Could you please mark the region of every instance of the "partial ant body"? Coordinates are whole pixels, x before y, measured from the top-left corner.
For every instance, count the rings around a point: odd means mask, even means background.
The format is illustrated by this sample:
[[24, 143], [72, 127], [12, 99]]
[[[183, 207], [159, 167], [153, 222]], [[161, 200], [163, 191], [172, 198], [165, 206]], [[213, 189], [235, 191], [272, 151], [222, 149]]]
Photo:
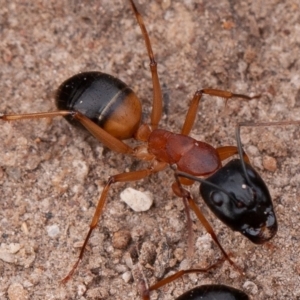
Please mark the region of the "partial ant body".
[[175, 299], [176, 300], [249, 300], [249, 299], [248, 295], [241, 291], [237, 289], [228, 286], [222, 285], [204, 285], [196, 287], [195, 288], [186, 292], [180, 296]]
[[173, 300], [250, 300], [249, 296], [242, 291], [229, 286], [223, 285], [201, 285], [203, 286], [198, 286], [186, 292], [175, 299]]
[[[224, 285], [216, 284], [209, 284], [205, 285], [198, 286], [188, 291], [173, 300], [249, 300], [249, 296], [244, 292], [232, 287]], [[182, 270], [175, 273], [161, 280], [148, 288], [143, 288], [143, 291], [141, 293], [143, 296], [143, 300], [151, 300], [151, 291], [157, 290], [165, 285], [170, 283], [176, 280], [184, 275], [194, 273], [205, 273], [219, 265], [222, 260], [220, 261], [216, 263], [205, 269], [194, 269]]]
[[[150, 124], [141, 124], [141, 105], [139, 99], [129, 87], [117, 78], [98, 72], [89, 72], [77, 74], [64, 82], [57, 91], [56, 100], [58, 111], [12, 115], [2, 115], [0, 119], [4, 121], [27, 119], [65, 117], [71, 122], [78, 122], [82, 125], [100, 142], [113, 151], [130, 155], [140, 160], [149, 161], [149, 167], [142, 170], [118, 174], [110, 177], [101, 194], [90, 228], [80, 252], [77, 262], [62, 282], [67, 282], [72, 276], [83, 256], [87, 244], [92, 232], [97, 225], [107, 199], [111, 185], [118, 182], [126, 182], [139, 180], [165, 169], [170, 165], [175, 171], [175, 181], [172, 188], [176, 195], [183, 198], [184, 204], [192, 209], [215, 241], [229, 262], [233, 263], [219, 242], [213, 230], [195, 203], [191, 195], [183, 186], [192, 184], [197, 176], [209, 176], [201, 185], [201, 193], [205, 201], [211, 204], [212, 209], [218, 209], [225, 200], [224, 195], [234, 208], [229, 212], [229, 216], [224, 217], [224, 210], [221, 209], [216, 213], [220, 219], [232, 228], [239, 231], [256, 243], [262, 243], [272, 238], [278, 229], [269, 193], [264, 183], [260, 177], [248, 163], [248, 158], [243, 152], [241, 146], [228, 146], [215, 148], [208, 144], [194, 139], [188, 136], [194, 124], [200, 100], [203, 94], [221, 97], [227, 99], [238, 97], [250, 100], [259, 96], [251, 97], [226, 91], [213, 89], [204, 89], [196, 91], [189, 108], [180, 135], [159, 128], [162, 112], [162, 94], [157, 71], [157, 67], [148, 35], [142, 18], [132, 1], [130, 1], [134, 12], [142, 31], [149, 57], [153, 88], [153, 103]], [[133, 149], [121, 140], [128, 138], [133, 138], [142, 143]], [[231, 172], [236, 180], [228, 191], [228, 183], [224, 179], [224, 173]], [[221, 161], [240, 153], [240, 159], [232, 161], [223, 167]], [[249, 212], [249, 207], [251, 218], [244, 218]], [[100, 97], [101, 102], [95, 102]], [[258, 219], [253, 219], [253, 214]], [[189, 174], [191, 179], [187, 180]]]

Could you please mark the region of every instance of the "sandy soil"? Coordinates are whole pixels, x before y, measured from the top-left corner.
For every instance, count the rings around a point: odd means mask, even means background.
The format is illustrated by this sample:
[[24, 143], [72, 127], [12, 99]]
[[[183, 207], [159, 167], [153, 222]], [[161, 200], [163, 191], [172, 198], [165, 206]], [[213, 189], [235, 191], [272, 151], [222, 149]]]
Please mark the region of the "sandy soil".
[[[222, 255], [193, 215], [196, 252], [191, 260], [186, 256], [187, 238], [184, 207], [181, 200], [173, 196], [170, 186], [173, 180], [171, 171], [161, 173], [136, 183], [115, 185], [112, 189], [100, 226], [94, 232], [81, 265], [71, 281], [65, 286], [58, 285], [77, 258], [79, 247], [87, 232], [100, 192], [109, 175], [140, 168], [142, 164], [106, 149], [86, 132], [79, 131], [60, 118], [52, 120], [26, 121], [0, 124], [0, 186], [1, 190], [0, 213], [1, 250], [0, 269], [0, 299], [139, 299], [137, 278], [144, 276], [150, 284], [180, 268], [205, 267]], [[159, 74], [163, 88], [165, 101], [162, 127], [179, 132], [190, 100], [197, 88], [212, 87], [248, 94], [262, 94], [261, 99], [248, 102], [236, 99], [229, 102], [226, 110], [222, 99], [204, 97], [192, 136], [216, 146], [235, 145], [234, 128], [236, 123], [242, 121], [263, 121], [300, 120], [300, 9], [298, 0], [243, 1], [191, 0], [178, 1], [162, 0], [150, 1], [140, 0], [139, 8], [145, 19], [159, 66]], [[97, 70], [117, 76], [134, 89], [141, 99], [146, 121], [151, 107], [151, 81], [146, 52], [140, 32], [127, 1], [116, 0], [68, 1], [44, 1], [0, 0], [0, 68], [1, 113], [54, 111], [54, 91], [64, 79], [81, 71]], [[208, 216], [224, 248], [233, 254], [235, 262], [245, 270], [245, 276], [240, 276], [227, 262], [210, 273], [188, 275], [151, 294], [153, 299], [172, 299], [196, 285], [211, 283], [228, 284], [246, 291], [253, 299], [300, 299], [300, 263], [299, 259], [300, 235], [299, 167], [300, 141], [298, 126], [242, 129], [242, 140], [254, 166], [266, 181], [272, 195], [279, 224], [279, 232], [272, 241], [262, 246], [254, 245], [239, 234], [231, 231], [211, 214], [199, 197], [199, 206]], [[153, 208], [143, 213], [135, 213], [121, 201], [119, 195], [126, 185], [155, 195]], [[114, 239], [115, 233], [122, 229], [130, 233], [132, 240], [124, 249], [116, 249]], [[191, 191], [197, 196], [196, 184]]]

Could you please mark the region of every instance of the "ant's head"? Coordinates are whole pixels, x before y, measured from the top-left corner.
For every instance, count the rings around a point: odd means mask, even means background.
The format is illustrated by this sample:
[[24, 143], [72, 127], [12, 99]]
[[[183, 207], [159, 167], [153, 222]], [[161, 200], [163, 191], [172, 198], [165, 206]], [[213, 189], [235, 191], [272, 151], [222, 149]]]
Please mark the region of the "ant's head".
[[200, 192], [204, 200], [213, 212], [218, 218], [232, 229], [240, 232], [254, 243], [259, 244], [263, 243], [271, 239], [277, 233], [277, 222], [268, 188], [258, 173], [248, 164], [238, 159], [234, 159], [224, 166], [211, 176], [203, 181], [200, 187]]

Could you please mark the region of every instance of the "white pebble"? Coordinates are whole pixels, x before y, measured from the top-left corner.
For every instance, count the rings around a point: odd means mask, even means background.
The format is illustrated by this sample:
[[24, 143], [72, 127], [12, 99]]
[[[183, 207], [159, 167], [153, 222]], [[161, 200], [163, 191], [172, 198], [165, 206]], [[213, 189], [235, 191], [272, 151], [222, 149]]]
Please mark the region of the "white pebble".
[[52, 238], [56, 237], [60, 232], [60, 229], [59, 229], [58, 225], [54, 224], [55, 225], [47, 226], [47, 231], [48, 235]]
[[212, 249], [212, 239], [210, 235], [210, 234], [206, 233], [208, 234], [205, 234], [197, 238], [196, 245], [197, 249], [210, 250]]
[[7, 263], [14, 263], [15, 261], [14, 255], [12, 255], [12, 254], [0, 249], [0, 260], [1, 260]]
[[79, 286], [78, 284], [77, 291], [78, 296], [83, 296], [85, 294], [86, 290], [87, 289], [85, 285], [81, 284]]
[[145, 211], [149, 210], [153, 202], [153, 196], [150, 192], [146, 191], [147, 192], [141, 192], [132, 188], [126, 188], [120, 195], [122, 201], [123, 201], [133, 210], [137, 212]]
[[21, 249], [21, 245], [17, 243], [13, 243], [9, 244], [1, 244], [0, 251], [0, 260], [1, 260], [8, 263], [13, 263], [16, 261], [15, 257], [14, 253], [15, 254]]
[[243, 288], [250, 292], [253, 296], [254, 295], [258, 293], [258, 288], [256, 284], [254, 282], [250, 281], [246, 281], [243, 285]]
[[131, 272], [130, 271], [126, 271], [126, 272], [122, 274], [122, 278], [126, 284], [127, 283], [131, 280], [131, 277], [132, 279]]
[[7, 245], [7, 249], [9, 253], [14, 254], [18, 252], [19, 250], [20, 252], [21, 246], [19, 243], [9, 243], [11, 244]]

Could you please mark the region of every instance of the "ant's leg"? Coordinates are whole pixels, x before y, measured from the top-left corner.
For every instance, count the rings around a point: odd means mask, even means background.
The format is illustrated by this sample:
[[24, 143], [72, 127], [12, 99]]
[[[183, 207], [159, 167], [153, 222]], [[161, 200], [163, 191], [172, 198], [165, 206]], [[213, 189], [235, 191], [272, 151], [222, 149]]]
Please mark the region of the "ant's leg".
[[157, 63], [155, 60], [151, 44], [148, 33], [141, 15], [138, 11], [133, 1], [134, 0], [129, 0], [131, 4], [134, 13], [141, 30], [146, 46], [148, 54], [150, 61], [150, 67], [152, 76], [153, 94], [153, 104], [151, 116], [151, 125], [153, 129], [157, 128], [158, 124], [160, 121], [162, 113], [162, 93], [157, 71]]
[[181, 134], [188, 135], [190, 132], [195, 121], [198, 110], [200, 100], [203, 94], [220, 97], [226, 99], [226, 103], [230, 98], [242, 98], [248, 100], [250, 100], [255, 99], [260, 97], [260, 95], [258, 95], [251, 97], [246, 95], [240, 94], [230, 93], [232, 92], [222, 90], [214, 89], [203, 89], [195, 92], [187, 113], [183, 127], [181, 131]]
[[143, 300], [150, 300], [150, 292], [158, 289], [165, 285], [174, 281], [186, 274], [197, 273], [205, 273], [215, 268], [221, 264], [224, 260], [225, 259], [221, 259], [209, 267], [202, 269], [198, 268], [185, 270], [181, 270], [172, 275], [169, 276], [161, 280], [155, 284], [149, 287], [147, 290], [143, 291]]
[[[239, 152], [238, 147], [234, 146], [222, 146], [224, 147], [220, 147], [216, 148], [216, 150], [219, 156], [221, 161], [222, 161], [234, 155], [239, 154]], [[243, 160], [249, 164], [250, 164], [250, 162], [249, 158], [246, 153], [245, 154], [242, 150], [243, 156]]]
[[[187, 219], [188, 238], [188, 246], [187, 255], [190, 259], [193, 256], [194, 252], [193, 242], [194, 238], [194, 234], [192, 228], [192, 223], [189, 205], [188, 200], [187, 202], [186, 198], [182, 197], [186, 215]], [[172, 185], [172, 189], [176, 195], [177, 188], [177, 184], [175, 181]], [[181, 180], [184, 180], [184, 178], [181, 178]], [[193, 183], [193, 181], [190, 182]]]
[[190, 192], [183, 188], [178, 175], [177, 175], [175, 171], [174, 175], [176, 180], [176, 186], [174, 183], [172, 187], [175, 194], [180, 197], [186, 199], [183, 201], [187, 201], [190, 207], [194, 212], [199, 220], [205, 228], [207, 232], [208, 232], [223, 254], [226, 260], [237, 269], [238, 272], [242, 274], [243, 273], [237, 265], [231, 260], [229, 256], [220, 243], [212, 227], [196, 204], [194, 200], [190, 194]]
[[196, 91], [190, 104], [189, 107], [187, 114], [185, 118], [184, 124], [181, 131], [181, 134], [185, 135], [189, 135], [190, 132], [195, 121], [198, 110], [199, 104], [201, 98], [203, 93], [200, 91]]
[[102, 143], [107, 147], [113, 151], [120, 153], [129, 154], [133, 154], [133, 149], [120, 140], [108, 133], [100, 127], [85, 116], [78, 112], [70, 111], [53, 111], [55, 112], [50, 112], [34, 113], [26, 114], [4, 115], [0, 116], [0, 120], [7, 121], [30, 119], [49, 118], [71, 116], [82, 124], [96, 139]]
[[92, 232], [97, 225], [101, 215], [103, 211], [104, 206], [107, 200], [107, 196], [110, 188], [112, 184], [119, 182], [127, 182], [140, 180], [148, 176], [165, 168], [165, 164], [164, 163], [151, 168], [137, 171], [118, 174], [110, 177], [104, 188], [102, 192], [96, 208], [88, 233], [81, 248], [79, 256], [76, 262], [68, 274], [61, 282], [66, 283], [72, 276], [83, 257], [85, 250], [87, 244]]

